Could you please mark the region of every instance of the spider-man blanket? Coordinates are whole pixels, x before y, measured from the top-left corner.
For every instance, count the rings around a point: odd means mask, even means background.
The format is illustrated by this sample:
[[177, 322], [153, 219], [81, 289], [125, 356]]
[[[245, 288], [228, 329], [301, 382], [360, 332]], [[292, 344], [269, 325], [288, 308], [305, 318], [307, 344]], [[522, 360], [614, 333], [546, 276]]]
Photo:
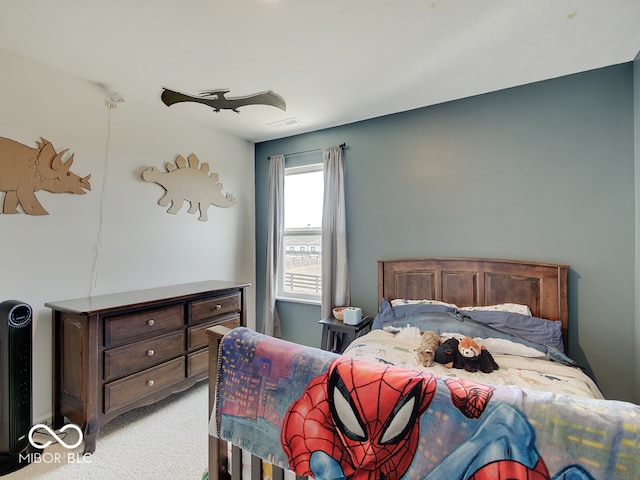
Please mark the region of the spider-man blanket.
[[265, 460], [304, 475], [327, 479], [342, 478], [371, 480], [422, 479], [516, 480], [571, 479], [636, 479], [640, 470], [640, 407], [624, 402], [584, 399], [571, 396], [527, 391], [514, 387], [495, 387], [453, 378], [439, 377], [390, 365], [345, 357], [261, 335], [245, 328], [236, 328], [223, 339], [217, 393], [217, 406], [212, 419], [212, 433]]

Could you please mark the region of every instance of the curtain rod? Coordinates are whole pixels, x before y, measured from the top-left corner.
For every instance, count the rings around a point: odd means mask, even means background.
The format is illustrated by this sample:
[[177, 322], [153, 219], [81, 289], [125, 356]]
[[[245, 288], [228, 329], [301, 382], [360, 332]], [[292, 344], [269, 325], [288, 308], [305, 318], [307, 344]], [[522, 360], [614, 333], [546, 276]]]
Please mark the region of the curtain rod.
[[[317, 149], [313, 149], [284, 154], [285, 157], [287, 157], [304, 154], [322, 151], [324, 149], [322, 148], [315, 148]], [[343, 149], [347, 147], [346, 143], [343, 143], [338, 146]]]

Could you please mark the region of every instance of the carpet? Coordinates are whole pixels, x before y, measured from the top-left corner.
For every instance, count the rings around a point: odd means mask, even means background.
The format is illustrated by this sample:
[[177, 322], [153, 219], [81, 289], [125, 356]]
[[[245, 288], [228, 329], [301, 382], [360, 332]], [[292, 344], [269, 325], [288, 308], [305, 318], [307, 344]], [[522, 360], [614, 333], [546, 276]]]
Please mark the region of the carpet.
[[[139, 408], [119, 416], [101, 428], [97, 440], [95, 454], [83, 456], [83, 444], [74, 449], [67, 449], [59, 444], [52, 444], [43, 451], [40, 462], [33, 463], [13, 473], [3, 476], [1, 480], [118, 480], [141, 479], [200, 480], [207, 467], [208, 441], [208, 390], [206, 380], [184, 392], [178, 393], [153, 405]], [[64, 441], [71, 446], [77, 440], [78, 436], [70, 429]]]

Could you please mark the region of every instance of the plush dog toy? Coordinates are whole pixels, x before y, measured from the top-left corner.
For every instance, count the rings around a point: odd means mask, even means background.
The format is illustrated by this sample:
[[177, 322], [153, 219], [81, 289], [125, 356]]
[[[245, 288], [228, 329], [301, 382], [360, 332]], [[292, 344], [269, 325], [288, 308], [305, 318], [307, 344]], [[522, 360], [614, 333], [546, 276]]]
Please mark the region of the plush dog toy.
[[437, 350], [434, 358], [435, 362], [440, 363], [449, 368], [453, 368], [464, 369], [471, 372], [475, 372], [479, 370], [485, 373], [489, 373], [499, 368], [489, 351], [483, 346], [481, 348], [471, 337], [465, 337], [459, 341], [455, 338], [450, 338], [441, 343]]
[[479, 370], [485, 373], [490, 373], [499, 368], [492, 356], [485, 347], [480, 347], [471, 337], [465, 337], [459, 341], [458, 350], [463, 358], [463, 368], [467, 371], [472, 372], [476, 372]]
[[439, 335], [432, 331], [420, 331], [420, 344], [416, 351], [416, 364], [427, 367], [433, 363], [436, 351], [440, 345], [441, 340]]
[[442, 364], [449, 368], [456, 368], [463, 369], [463, 358], [458, 348], [459, 342], [457, 339], [452, 337], [442, 342], [436, 351], [434, 358], [435, 362]]

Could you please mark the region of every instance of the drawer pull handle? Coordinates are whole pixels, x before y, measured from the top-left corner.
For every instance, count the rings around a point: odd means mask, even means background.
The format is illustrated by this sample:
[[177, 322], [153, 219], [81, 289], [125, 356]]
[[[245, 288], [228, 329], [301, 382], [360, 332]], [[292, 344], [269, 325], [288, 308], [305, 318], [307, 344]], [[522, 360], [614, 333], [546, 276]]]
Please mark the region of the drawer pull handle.
[[150, 387], [154, 385], [154, 380], [149, 380], [146, 382], [147, 386], [149, 386]]
[[222, 305], [220, 304], [216, 304], [216, 310], [218, 310], [222, 309]]
[[154, 319], [150, 319], [146, 322], [148, 326], [153, 326], [155, 323]]
[[152, 356], [156, 353], [155, 352], [153, 349], [149, 349], [148, 351], [147, 349], [146, 355], [151, 357]]

